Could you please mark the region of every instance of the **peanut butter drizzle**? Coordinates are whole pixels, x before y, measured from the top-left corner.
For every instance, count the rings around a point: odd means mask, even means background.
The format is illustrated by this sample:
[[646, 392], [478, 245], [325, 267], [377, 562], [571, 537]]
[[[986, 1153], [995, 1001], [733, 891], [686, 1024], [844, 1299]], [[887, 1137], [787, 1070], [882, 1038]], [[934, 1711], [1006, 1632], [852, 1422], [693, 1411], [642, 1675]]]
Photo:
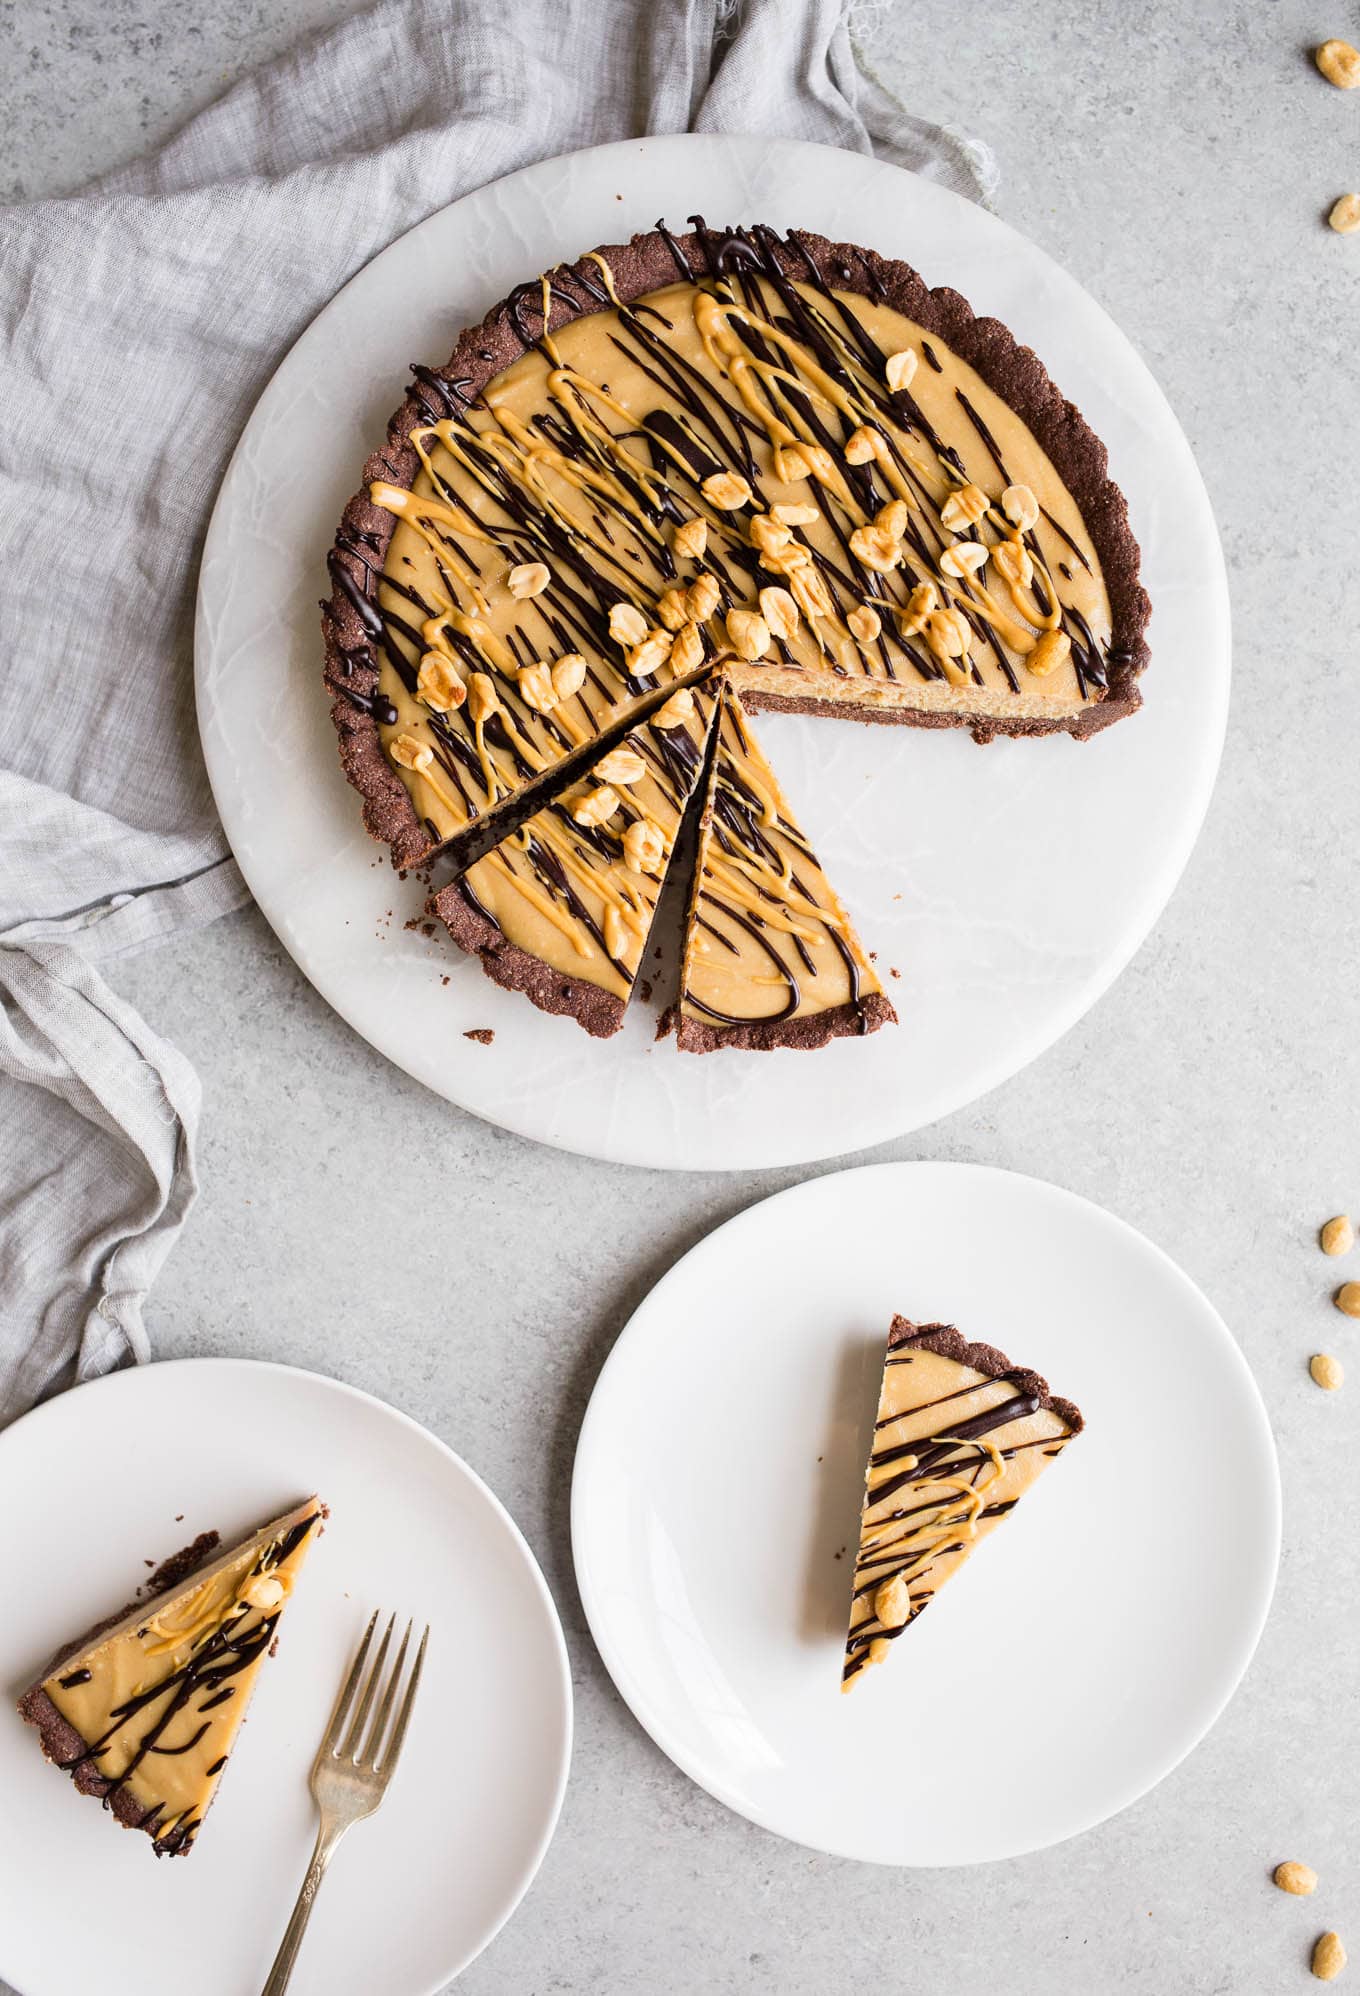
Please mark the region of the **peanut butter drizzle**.
[[85, 1744], [86, 1750], [68, 1769], [87, 1768], [110, 1786], [105, 1805], [116, 1789], [131, 1797], [160, 1854], [183, 1855], [190, 1848], [217, 1787], [282, 1612], [313, 1537], [319, 1513], [313, 1500], [213, 1562], [204, 1575], [126, 1617], [86, 1650], [65, 1658], [41, 1687]]
[[[704, 752], [717, 700], [716, 691], [701, 686], [678, 697], [685, 709], [677, 715], [668, 704], [654, 720], [634, 730], [562, 796], [540, 810], [463, 874], [458, 891], [516, 947], [570, 978], [594, 984], [625, 1002], [630, 998], [685, 811], [704, 767]], [[621, 752], [637, 756], [641, 772], [630, 782], [610, 773]], [[583, 824], [576, 817], [602, 795], [609, 814], [600, 822]]]
[[785, 1021], [860, 1001], [882, 989], [849, 920], [784, 799], [736, 697], [728, 687], [724, 693], [698, 853], [682, 974], [680, 1015], [720, 1029], [749, 1023]]
[[[425, 373], [432, 421], [412, 434], [422, 465], [410, 491], [377, 481], [370, 496], [397, 517], [376, 598], [380, 737], [433, 751], [397, 770], [436, 837], [448, 838], [633, 712], [656, 689], [721, 654], [730, 610], [762, 613], [761, 591], [786, 591], [794, 614], [757, 655], [731, 661], [733, 683], [787, 696], [978, 715], [1065, 716], [1103, 691], [1111, 612], [1097, 557], [1075, 502], [1023, 422], [939, 339], [880, 302], [811, 282], [776, 286], [751, 254], [735, 267], [573, 320], [539, 341], [467, 407], [455, 388]], [[717, 584], [717, 601], [672, 663], [658, 601], [704, 575]], [[574, 652], [588, 661], [584, 685], [546, 712], [529, 705], [518, 682], [526, 667]], [[416, 689], [422, 658], [434, 654], [462, 679], [484, 674], [493, 701], [435, 712]], [[610, 633], [610, 609], [628, 604], [663, 642], [641, 670], [634, 646]], [[510, 590], [511, 572], [538, 561], [550, 572], [546, 589], [526, 601]], [[701, 520], [708, 543], [697, 560], [674, 551], [675, 529]], [[545, 324], [553, 296], [545, 279], [536, 311], [522, 298], [517, 316]], [[617, 297], [606, 259], [594, 255], [602, 304]], [[868, 610], [880, 624], [870, 638], [855, 632]]]
[[987, 1375], [937, 1351], [908, 1345], [887, 1352], [863, 1503], [842, 1684], [848, 1690], [865, 1668], [886, 1658], [893, 1640], [919, 1615], [987, 1533], [993, 1530], [1071, 1437], [1071, 1430], [1055, 1410], [1038, 1405], [1020, 1379]]

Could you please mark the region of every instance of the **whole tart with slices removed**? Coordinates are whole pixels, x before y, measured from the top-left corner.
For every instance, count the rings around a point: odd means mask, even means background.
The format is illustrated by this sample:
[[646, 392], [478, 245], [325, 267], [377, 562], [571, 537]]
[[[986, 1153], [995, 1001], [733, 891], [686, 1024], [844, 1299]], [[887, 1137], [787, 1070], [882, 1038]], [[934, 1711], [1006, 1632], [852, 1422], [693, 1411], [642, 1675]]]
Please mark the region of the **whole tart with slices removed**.
[[842, 1678], [842, 1690], [849, 1690], [869, 1666], [887, 1659], [895, 1643], [971, 1556], [980, 1542], [1011, 1514], [1026, 1492], [1083, 1428], [1083, 1415], [1071, 1401], [1052, 1395], [1045, 1379], [987, 1343], [971, 1343], [951, 1324], [917, 1325], [898, 1315], [890, 1327], [864, 1489]]
[[272, 1654], [282, 1613], [325, 1513], [314, 1497], [267, 1523], [225, 1551], [217, 1551], [217, 1534], [206, 1534], [154, 1575], [149, 1597], [130, 1604], [62, 1648], [19, 1701], [19, 1713], [39, 1730], [44, 1755], [69, 1774], [80, 1793], [98, 1797], [120, 1825], [148, 1833], [158, 1856], [188, 1855], [215, 1796], [266, 1657]]
[[[743, 707], [971, 730], [977, 739], [1065, 732], [1082, 740], [1137, 708], [1149, 610], [1123, 497], [1107, 475], [1105, 449], [1028, 349], [950, 290], [930, 290], [908, 265], [808, 233], [697, 224], [679, 237], [662, 227], [520, 286], [436, 368], [421, 364], [331, 548], [325, 673], [344, 771], [362, 796], [366, 824], [405, 869], [435, 858], [459, 874], [573, 786], [679, 690], [717, 672]], [[510, 951], [459, 917], [485, 967], [505, 983]], [[601, 987], [624, 1002], [637, 974], [618, 958]]]

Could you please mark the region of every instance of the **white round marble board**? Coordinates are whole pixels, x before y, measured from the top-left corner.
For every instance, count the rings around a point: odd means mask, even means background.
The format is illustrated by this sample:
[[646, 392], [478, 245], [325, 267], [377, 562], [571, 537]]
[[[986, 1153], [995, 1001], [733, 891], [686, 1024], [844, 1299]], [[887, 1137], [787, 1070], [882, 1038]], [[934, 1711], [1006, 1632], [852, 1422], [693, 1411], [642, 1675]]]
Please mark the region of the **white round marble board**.
[[[25, 1996], [234, 1996], [262, 1988], [311, 1854], [316, 1824], [307, 1775], [358, 1638], [375, 1607], [431, 1625], [428, 1654], [401, 1758], [380, 1812], [351, 1831], [332, 1861], [290, 1987], [296, 1996], [328, 1996], [359, 1988], [394, 1996], [435, 1996], [494, 1936], [531, 1884], [552, 1835], [565, 1791], [573, 1731], [570, 1669], [556, 1610], [529, 1547], [495, 1496], [452, 1450], [397, 1410], [333, 1379], [273, 1364], [202, 1358], [122, 1371], [56, 1397], [0, 1434], [0, 1515], [9, 1521], [0, 1655], [0, 1975]], [[240, 1533], [315, 1491], [331, 1514], [303, 1569], [203, 1831], [189, 1857], [158, 1862], [147, 1837], [123, 1829], [42, 1757], [37, 1736], [12, 1705], [57, 1646], [121, 1606], [157, 1562], [208, 1528]]]
[[[199, 721], [214, 794], [237, 860], [264, 914], [316, 989], [375, 1047], [452, 1102], [531, 1138], [601, 1158], [669, 1168], [756, 1168], [833, 1156], [914, 1130], [974, 1099], [1044, 1051], [1101, 996], [1147, 934], [1174, 888], [1201, 824], [1222, 749], [1229, 668], [1229, 623], [1223, 560], [1207, 496], [1184, 435], [1143, 362], [1099, 306], [1043, 252], [982, 208], [890, 164], [797, 141], [674, 135], [611, 145], [527, 168], [460, 200], [409, 232], [359, 273], [318, 317], [281, 365], [249, 421], [222, 487], [202, 562], [196, 640]], [[682, 1055], [653, 1036], [663, 990], [606, 1043], [498, 988], [447, 939], [404, 927], [422, 912], [423, 888], [397, 879], [361, 826], [358, 799], [342, 780], [321, 683], [317, 598], [326, 592], [324, 557], [343, 506], [417, 359], [435, 361], [515, 283], [588, 248], [697, 211], [712, 219], [808, 227], [909, 259], [932, 284], [951, 284], [1030, 343], [1109, 446], [1112, 471], [1127, 493], [1154, 609], [1144, 711], [1086, 744], [1056, 738], [976, 746], [967, 735], [773, 715], [758, 724], [788, 794], [878, 962], [902, 1024], [816, 1053]], [[463, 1037], [489, 1026], [492, 1046]]]
[[[1273, 1593], [1280, 1543], [1280, 1478], [1267, 1415], [1246, 1361], [1210, 1302], [1160, 1250], [1118, 1218], [1049, 1183], [984, 1167], [927, 1162], [874, 1165], [815, 1178], [756, 1205], [708, 1236], [658, 1283], [627, 1325], [599, 1376], [579, 1438], [571, 1501], [575, 1569], [591, 1631], [617, 1687], [644, 1728], [684, 1772], [724, 1803], [769, 1830], [839, 1856], [905, 1866], [954, 1865], [1014, 1857], [1089, 1829], [1147, 1793], [1198, 1743], [1230, 1698], [1256, 1647]], [[888, 1324], [897, 1312], [995, 1344], [1081, 1407], [1087, 1425], [875, 1669], [842, 1697], [840, 1674], [862, 1489]]]

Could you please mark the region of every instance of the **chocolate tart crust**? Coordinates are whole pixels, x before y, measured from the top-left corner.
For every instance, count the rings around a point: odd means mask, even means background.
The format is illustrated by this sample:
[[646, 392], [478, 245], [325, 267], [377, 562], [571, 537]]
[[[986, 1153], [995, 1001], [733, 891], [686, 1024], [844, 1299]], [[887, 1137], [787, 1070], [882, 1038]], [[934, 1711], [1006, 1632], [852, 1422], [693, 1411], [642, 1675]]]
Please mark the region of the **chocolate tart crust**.
[[[29, 1690], [19, 1702], [18, 1711], [25, 1720], [39, 1729], [41, 1747], [45, 1756], [69, 1774], [77, 1791], [85, 1795], [107, 1798], [112, 1784], [97, 1773], [84, 1757], [90, 1745], [61, 1714], [43, 1689], [36, 1687]], [[133, 1829], [142, 1828], [146, 1813], [125, 1787], [114, 1790], [108, 1805], [115, 1818], [122, 1826]]]
[[458, 947], [479, 959], [485, 974], [506, 989], [523, 992], [538, 1009], [548, 1013], [573, 1017], [594, 1038], [608, 1038], [619, 1031], [625, 1018], [626, 1001], [586, 980], [569, 978], [538, 957], [507, 940], [500, 928], [464, 896], [457, 881], [431, 896], [426, 905], [429, 914], [441, 920]]
[[[70, 1775], [78, 1793], [104, 1798], [112, 1785], [85, 1758], [90, 1745], [55, 1705], [42, 1686], [68, 1659], [81, 1652], [141, 1606], [149, 1610], [157, 1597], [184, 1583], [220, 1549], [220, 1538], [216, 1530], [203, 1533], [159, 1565], [147, 1584], [146, 1591], [60, 1647], [16, 1705], [20, 1715], [39, 1730], [42, 1753]], [[120, 1825], [140, 1829], [146, 1813], [125, 1787], [114, 1791], [109, 1807]]]
[[674, 1030], [680, 1051], [703, 1054], [727, 1048], [751, 1051], [772, 1051], [781, 1048], [815, 1050], [840, 1037], [863, 1036], [887, 1024], [897, 1024], [897, 1014], [885, 994], [872, 992], [860, 999], [818, 1012], [783, 1020], [753, 1021], [728, 1027], [682, 1016], [675, 1004], [667, 1008], [656, 1031], [658, 1040]]
[[1081, 1432], [1085, 1424], [1081, 1410], [1071, 1401], [1051, 1394], [1046, 1380], [1032, 1369], [1014, 1365], [1006, 1354], [991, 1344], [967, 1341], [955, 1326], [943, 1324], [917, 1324], [898, 1314], [893, 1320], [889, 1331], [888, 1348], [890, 1352], [906, 1346], [929, 1350], [990, 1377], [1005, 1377], [1013, 1381], [1022, 1393], [1035, 1395], [1041, 1408], [1050, 1410], [1068, 1425], [1073, 1435]]
[[746, 684], [735, 689], [744, 710], [751, 714], [766, 711], [814, 715], [876, 725], [885, 724], [931, 729], [968, 727], [975, 741], [984, 746], [999, 737], [1016, 738], [1066, 732], [1075, 740], [1085, 740], [1137, 709], [1142, 702], [1136, 691], [1131, 702], [1107, 698], [1086, 707], [1070, 719], [1057, 722], [1035, 717], [978, 716], [925, 710], [872, 708], [802, 696], [763, 692], [758, 685]]
[[[788, 242], [761, 235], [788, 278], [806, 277], [809, 260], [825, 282], [891, 306], [940, 339], [977, 372], [1029, 428], [1078, 504], [1103, 572], [1113, 616], [1109, 684], [1104, 697], [1067, 718], [1006, 721], [1006, 717], [856, 710], [744, 691], [742, 704], [911, 725], [970, 727], [976, 739], [1061, 732], [1085, 739], [1141, 705], [1138, 681], [1149, 657], [1145, 634], [1151, 606], [1139, 580], [1139, 553], [1122, 492], [1108, 477], [1106, 450], [1074, 405], [1063, 397], [1036, 356], [995, 319], [977, 317], [961, 294], [947, 288], [929, 289], [910, 264], [796, 230]], [[376, 478], [409, 488], [420, 464], [410, 433], [431, 419], [417, 380], [388, 424], [386, 443], [364, 465], [363, 484], [347, 504], [329, 558], [333, 588], [322, 608], [327, 686], [343, 772], [362, 797], [364, 822], [372, 836], [387, 843], [398, 868], [417, 867], [439, 844], [386, 759], [373, 715], [363, 709], [378, 685], [377, 666], [366, 663], [370, 636], [359, 607], [374, 592], [395, 523], [394, 516], [371, 503], [367, 487]], [[725, 232], [698, 230], [670, 239], [658, 229], [597, 251], [610, 265], [618, 298], [624, 304], [681, 278], [677, 252], [696, 281], [709, 273], [708, 249], [725, 241]], [[515, 306], [530, 293], [529, 320], [538, 327], [537, 285], [526, 285], [463, 334], [447, 363], [428, 371], [473, 398], [533, 344], [515, 325]], [[552, 290], [549, 331], [599, 310], [597, 269], [584, 258], [549, 272]]]

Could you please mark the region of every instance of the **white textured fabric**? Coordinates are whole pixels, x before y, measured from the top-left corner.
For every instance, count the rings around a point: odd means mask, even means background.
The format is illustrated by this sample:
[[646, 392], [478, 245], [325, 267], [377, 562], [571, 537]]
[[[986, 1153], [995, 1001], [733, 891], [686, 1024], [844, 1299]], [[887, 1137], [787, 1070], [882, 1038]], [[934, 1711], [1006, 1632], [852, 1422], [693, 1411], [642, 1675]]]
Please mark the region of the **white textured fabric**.
[[196, 561], [214, 493], [244, 419], [280, 356], [345, 279], [402, 231], [468, 190], [538, 158], [613, 139], [694, 128], [800, 137], [884, 155], [977, 197], [988, 192], [986, 163], [970, 144], [911, 118], [856, 72], [844, 0], [388, 0], [242, 82], [156, 155], [113, 173], [75, 198], [5, 208], [0, 278], [5, 397], [0, 435], [0, 650], [5, 674], [0, 714], [0, 1423], [59, 1380], [148, 1355], [141, 1303], [194, 1197], [193, 1144], [200, 1094], [193, 1070], [111, 991], [95, 963], [240, 906], [246, 895], [212, 807], [193, 719], [190, 640]]

